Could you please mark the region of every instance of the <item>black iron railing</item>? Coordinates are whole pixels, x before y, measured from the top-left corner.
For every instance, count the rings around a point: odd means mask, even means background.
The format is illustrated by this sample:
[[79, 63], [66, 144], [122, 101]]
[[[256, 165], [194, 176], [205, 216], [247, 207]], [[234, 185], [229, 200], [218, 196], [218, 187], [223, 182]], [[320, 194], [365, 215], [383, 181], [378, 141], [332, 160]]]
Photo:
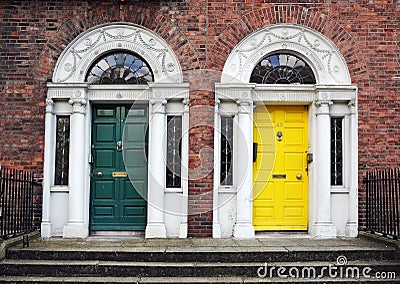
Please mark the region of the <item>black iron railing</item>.
[[393, 169], [389, 169], [387, 170], [375, 170], [368, 172], [363, 182], [366, 186], [366, 230], [376, 233], [380, 233], [384, 236], [391, 236], [396, 239], [398, 239], [400, 235], [400, 223], [399, 221], [400, 215], [399, 211], [400, 207], [399, 203], [400, 197], [400, 169], [391, 170]]
[[34, 173], [21, 170], [0, 167], [0, 237], [4, 239], [20, 234], [27, 233], [33, 231], [33, 192], [35, 184]]

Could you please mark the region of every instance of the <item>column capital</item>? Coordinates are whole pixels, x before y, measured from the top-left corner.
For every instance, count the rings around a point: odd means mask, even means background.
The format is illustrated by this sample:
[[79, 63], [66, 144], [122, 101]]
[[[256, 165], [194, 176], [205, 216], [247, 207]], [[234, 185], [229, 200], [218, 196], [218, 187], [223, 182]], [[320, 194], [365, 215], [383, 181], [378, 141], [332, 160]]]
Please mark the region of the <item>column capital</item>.
[[184, 112], [187, 113], [189, 112], [190, 103], [190, 99], [188, 98], [184, 98], [183, 100], [182, 98], [182, 103], [184, 106]]
[[350, 114], [356, 114], [356, 108], [357, 106], [356, 101], [357, 100], [353, 99], [351, 100], [350, 100], [348, 104], [348, 108], [350, 109]]
[[190, 104], [190, 99], [188, 98], [183, 98], [185, 99], [181, 99], [183, 100], [181, 101], [184, 106], [189, 106]]
[[159, 114], [165, 114], [165, 107], [167, 103], [167, 100], [165, 99], [152, 99], [149, 101], [152, 107], [151, 110], [152, 113], [154, 114], [158, 113]]
[[317, 108], [316, 113], [316, 115], [325, 114], [329, 114], [329, 106], [333, 104], [333, 102], [329, 100], [318, 100], [314, 102], [314, 104]]
[[252, 111], [252, 101], [250, 100], [237, 99], [236, 102], [239, 108], [239, 114], [250, 114]]
[[86, 108], [87, 100], [83, 98], [72, 98], [67, 102], [73, 106], [73, 113], [78, 113], [85, 114], [86, 112]]
[[53, 114], [54, 114], [54, 103], [53, 99], [49, 98], [46, 98], [46, 113]]
[[220, 112], [220, 107], [221, 103], [220, 99], [216, 98], [214, 102], [214, 112], [217, 116]]

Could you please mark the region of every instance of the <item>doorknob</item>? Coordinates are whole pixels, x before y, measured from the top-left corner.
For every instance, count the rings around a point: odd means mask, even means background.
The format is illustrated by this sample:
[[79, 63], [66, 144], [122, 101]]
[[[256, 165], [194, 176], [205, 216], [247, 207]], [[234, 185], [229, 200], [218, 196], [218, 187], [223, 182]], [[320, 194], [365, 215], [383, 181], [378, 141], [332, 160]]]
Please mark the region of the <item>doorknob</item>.
[[97, 171], [97, 176], [102, 177], [103, 175], [103, 174], [100, 170], [98, 173]]
[[118, 141], [117, 144], [117, 151], [122, 151], [122, 141]]
[[296, 177], [299, 181], [302, 177], [302, 173], [301, 175], [300, 173], [296, 175]]

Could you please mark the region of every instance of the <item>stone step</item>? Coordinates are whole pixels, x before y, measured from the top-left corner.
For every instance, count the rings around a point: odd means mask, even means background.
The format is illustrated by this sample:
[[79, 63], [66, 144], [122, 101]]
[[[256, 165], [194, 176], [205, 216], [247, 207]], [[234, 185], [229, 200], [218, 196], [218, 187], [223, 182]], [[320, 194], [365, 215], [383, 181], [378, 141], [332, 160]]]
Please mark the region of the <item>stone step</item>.
[[87, 260], [120, 261], [155, 262], [265, 262], [288, 261], [328, 261], [335, 262], [339, 256], [343, 256], [351, 260], [394, 260], [398, 258], [397, 252], [391, 247], [386, 248], [366, 247], [354, 248], [356, 247], [341, 247], [339, 252], [337, 248], [332, 249], [323, 247], [309, 248], [305, 249], [293, 247], [260, 247], [256, 248], [240, 247], [217, 247], [213, 248], [207, 247], [186, 248], [172, 247], [168, 248], [124, 247], [120, 248], [113, 247], [109, 248], [93, 248], [85, 249], [81, 248], [77, 249], [71, 248], [28, 248], [24, 249], [12, 248], [7, 251], [6, 258], [11, 259], [58, 260]]
[[340, 275], [344, 275], [347, 270], [349, 274], [358, 272], [362, 273], [364, 268], [367, 273], [384, 272], [393, 272], [400, 276], [400, 266], [398, 261], [349, 261], [346, 266], [335, 266], [335, 263], [327, 262], [278, 262], [274, 263], [258, 262], [241, 263], [235, 262], [210, 263], [202, 262], [148, 262], [81, 260], [70, 261], [66, 260], [5, 260], [0, 263], [0, 275], [9, 276], [37, 276], [60, 277], [77, 276], [130, 277], [206, 277], [227, 276], [225, 277], [238, 276], [253, 277], [260, 275], [278, 277], [278, 268], [282, 272], [287, 274], [291, 269], [294, 273], [310, 273], [328, 277], [330, 272]]
[[365, 279], [354, 279], [350, 278], [346, 279], [332, 278], [308, 278], [300, 279], [287, 278], [283, 279], [277, 278], [241, 277], [34, 277], [12, 276], [5, 277], [0, 277], [0, 283], [20, 283], [39, 284], [62, 283], [78, 284], [85, 283], [109, 283], [132, 284], [136, 283], [151, 284], [169, 283], [180, 284], [194, 283], [197, 284], [205, 284], [222, 283], [226, 284], [253, 283], [305, 283], [332, 283], [336, 284], [345, 283], [399, 283], [400, 278], [384, 279], [371, 278]]

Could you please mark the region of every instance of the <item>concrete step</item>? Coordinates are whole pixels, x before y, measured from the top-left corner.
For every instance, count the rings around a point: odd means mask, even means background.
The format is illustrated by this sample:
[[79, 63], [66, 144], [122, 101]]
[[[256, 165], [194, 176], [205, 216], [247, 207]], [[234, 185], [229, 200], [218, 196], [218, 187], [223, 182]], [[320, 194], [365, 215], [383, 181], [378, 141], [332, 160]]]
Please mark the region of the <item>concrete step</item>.
[[400, 276], [400, 266], [398, 261], [349, 261], [346, 266], [341, 266], [337, 264], [329, 262], [250, 262], [246, 263], [230, 262], [219, 262], [215, 263], [197, 262], [144, 262], [81, 260], [70, 261], [66, 260], [3, 260], [0, 265], [0, 275], [15, 276], [44, 276], [57, 277], [80, 276], [126, 277], [196, 277], [237, 276], [254, 277], [259, 275], [268, 277], [278, 277], [278, 268], [282, 273], [286, 273], [291, 270], [295, 273], [305, 273], [319, 275], [329, 277], [331, 272], [338, 275], [345, 275], [346, 271], [353, 274], [359, 271], [360, 275], [364, 269], [367, 273], [384, 272], [393, 272]]
[[[398, 251], [392, 247], [359, 239], [330, 239], [332, 240], [278, 238], [278, 239], [230, 240], [199, 239], [169, 240], [150, 240], [39, 240], [32, 242], [29, 248], [10, 248], [7, 252], [7, 258], [0, 262], [0, 283], [178, 283], [306, 283], [314, 282], [331, 283], [400, 283], [400, 263]], [[354, 278], [356, 271], [368, 273], [369, 278]], [[300, 277], [281, 278], [277, 272], [289, 277], [289, 271], [294, 275], [298, 272]], [[376, 278], [376, 273], [386, 273], [389, 278], [384, 280]], [[351, 274], [346, 278], [346, 272]], [[392, 279], [394, 274], [398, 278]]]
[[265, 262], [288, 261], [328, 261], [335, 262], [339, 256], [344, 256], [348, 259], [357, 260], [392, 260], [397, 259], [398, 255], [394, 249], [390, 247], [386, 248], [366, 247], [341, 247], [340, 251], [336, 248], [319, 247], [303, 249], [299, 247], [259, 247], [255, 248], [249, 247], [201, 247], [191, 248], [169, 247], [165, 248], [141, 247], [118, 248], [114, 247], [108, 248], [49, 248], [44, 247], [40, 248], [26, 248], [24, 249], [12, 248], [7, 251], [6, 258], [11, 259], [57, 260], [84, 260], [119, 261], [156, 262]]
[[241, 277], [32, 277], [10, 276], [5, 277], [0, 277], [0, 283], [14, 283], [44, 284], [57, 283], [68, 283], [73, 284], [92, 283], [108, 283], [131, 284], [137, 283], [150, 284], [170, 283], [179, 284], [187, 284], [189, 283], [202, 284], [225, 283], [223, 284], [256, 283], [328, 283], [332, 283], [336, 284], [345, 283], [399, 283], [400, 278], [390, 279], [379, 279], [375, 278], [363, 279], [355, 279], [321, 278], [295, 279], [287, 278], [283, 279], [277, 278]]

